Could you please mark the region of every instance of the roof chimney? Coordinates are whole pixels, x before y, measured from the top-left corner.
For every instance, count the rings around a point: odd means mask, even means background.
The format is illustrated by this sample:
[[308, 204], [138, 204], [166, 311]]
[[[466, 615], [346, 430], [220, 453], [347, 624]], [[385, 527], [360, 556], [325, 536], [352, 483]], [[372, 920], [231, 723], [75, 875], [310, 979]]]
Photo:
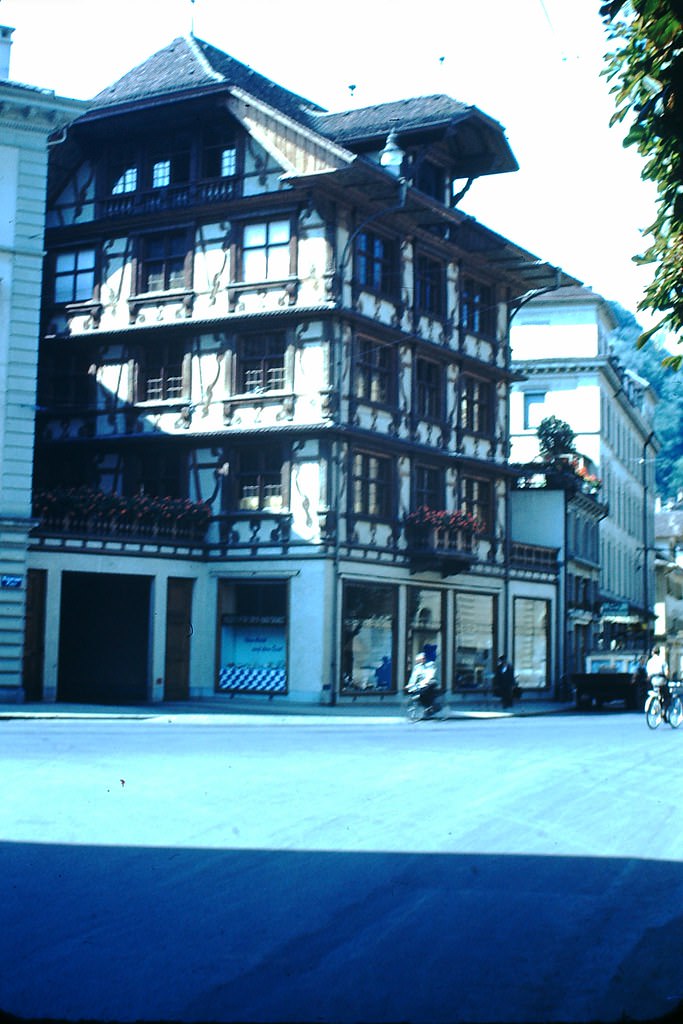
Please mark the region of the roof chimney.
[[15, 29], [9, 27], [0, 25], [0, 81], [5, 81], [9, 79], [10, 53], [12, 42], [12, 35]]

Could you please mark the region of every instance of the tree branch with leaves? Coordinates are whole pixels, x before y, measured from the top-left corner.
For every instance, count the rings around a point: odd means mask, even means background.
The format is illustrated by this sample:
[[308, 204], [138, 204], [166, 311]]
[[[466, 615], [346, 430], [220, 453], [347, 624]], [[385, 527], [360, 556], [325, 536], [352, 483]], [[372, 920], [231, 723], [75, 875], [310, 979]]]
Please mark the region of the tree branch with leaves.
[[[634, 257], [634, 262], [653, 266], [654, 274], [637, 309], [653, 313], [658, 322], [639, 337], [640, 348], [659, 330], [665, 330], [677, 337], [678, 344], [683, 344], [683, 0], [611, 0], [602, 4], [600, 14], [607, 29], [612, 48], [606, 56], [607, 65], [603, 73], [611, 83], [616, 108], [610, 124], [627, 122], [628, 128], [623, 145], [634, 146], [645, 159], [642, 178], [654, 182], [657, 190], [657, 212], [654, 222], [644, 230], [651, 240], [648, 249]], [[663, 363], [677, 370], [683, 365], [683, 354], [664, 358]]]

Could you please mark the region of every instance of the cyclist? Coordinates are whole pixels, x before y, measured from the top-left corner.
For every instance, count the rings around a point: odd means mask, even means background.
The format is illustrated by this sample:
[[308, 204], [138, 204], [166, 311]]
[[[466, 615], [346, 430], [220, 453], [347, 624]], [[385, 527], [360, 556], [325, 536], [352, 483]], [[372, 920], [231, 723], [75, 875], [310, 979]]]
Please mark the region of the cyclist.
[[651, 687], [659, 689], [663, 710], [667, 712], [671, 697], [671, 692], [668, 685], [668, 666], [659, 646], [655, 646], [647, 663], [646, 668]]

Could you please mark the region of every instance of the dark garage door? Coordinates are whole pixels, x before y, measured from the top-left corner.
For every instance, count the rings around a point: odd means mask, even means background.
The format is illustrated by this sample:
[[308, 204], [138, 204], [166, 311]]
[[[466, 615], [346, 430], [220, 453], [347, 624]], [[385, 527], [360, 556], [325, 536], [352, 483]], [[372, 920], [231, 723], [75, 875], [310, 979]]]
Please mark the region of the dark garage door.
[[62, 577], [58, 695], [58, 700], [112, 704], [140, 703], [147, 701], [151, 578], [134, 576], [67, 572]]

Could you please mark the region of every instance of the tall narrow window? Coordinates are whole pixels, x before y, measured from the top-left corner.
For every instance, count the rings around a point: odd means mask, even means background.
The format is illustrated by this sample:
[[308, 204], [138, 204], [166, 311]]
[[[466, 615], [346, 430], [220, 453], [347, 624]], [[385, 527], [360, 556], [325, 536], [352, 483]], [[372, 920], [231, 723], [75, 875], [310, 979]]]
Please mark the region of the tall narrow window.
[[466, 376], [462, 380], [461, 399], [461, 428], [467, 432], [481, 434], [488, 436], [492, 433], [493, 425], [493, 391], [491, 383], [474, 377]]
[[365, 452], [355, 452], [352, 457], [352, 478], [351, 482], [352, 512], [357, 515], [387, 519], [391, 517], [392, 509], [392, 462], [389, 457], [373, 455]]
[[454, 690], [476, 691], [485, 689], [492, 684], [496, 647], [497, 597], [492, 595], [463, 592], [458, 592], [455, 596], [455, 639]]
[[399, 283], [399, 249], [396, 241], [369, 231], [360, 232], [356, 242], [355, 259], [356, 278], [360, 287], [392, 297], [398, 293]]
[[524, 430], [536, 430], [543, 419], [545, 403], [545, 392], [526, 392], [523, 399], [524, 405]]
[[395, 688], [395, 650], [398, 627], [397, 616], [397, 587], [374, 583], [344, 583], [342, 629], [342, 669], [341, 692], [352, 694], [391, 690]]
[[445, 308], [445, 269], [443, 263], [430, 257], [418, 254], [415, 264], [415, 304], [417, 312], [437, 317], [442, 316]]
[[443, 393], [441, 368], [438, 364], [418, 357], [415, 367], [415, 412], [418, 417], [424, 419], [436, 420], [441, 418], [443, 410]]
[[243, 281], [248, 282], [279, 280], [290, 276], [290, 246], [291, 230], [289, 218], [249, 224], [244, 226], [242, 240], [242, 267]]
[[414, 505], [415, 509], [426, 507], [439, 510], [443, 508], [444, 498], [444, 480], [442, 471], [434, 467], [418, 464], [414, 471]]
[[461, 294], [461, 314], [460, 318], [461, 326], [468, 332], [482, 336], [489, 337], [495, 336], [496, 312], [494, 301], [494, 289], [489, 285], [483, 283], [471, 277], [465, 277], [463, 283]]
[[549, 625], [550, 626], [549, 602], [541, 599], [515, 597], [513, 611], [514, 661], [516, 682], [523, 689], [544, 689], [548, 684]]
[[461, 508], [475, 517], [485, 526], [487, 532], [491, 534], [493, 527], [493, 489], [490, 481], [478, 478], [466, 477], [461, 482]]
[[395, 360], [393, 348], [389, 345], [380, 343], [365, 337], [360, 337], [357, 342], [356, 355], [355, 384], [354, 388], [356, 397], [361, 400], [386, 405], [393, 405], [395, 392]]
[[152, 188], [160, 188], [168, 186], [171, 180], [171, 163], [170, 159], [163, 159], [155, 162], [152, 167]]

